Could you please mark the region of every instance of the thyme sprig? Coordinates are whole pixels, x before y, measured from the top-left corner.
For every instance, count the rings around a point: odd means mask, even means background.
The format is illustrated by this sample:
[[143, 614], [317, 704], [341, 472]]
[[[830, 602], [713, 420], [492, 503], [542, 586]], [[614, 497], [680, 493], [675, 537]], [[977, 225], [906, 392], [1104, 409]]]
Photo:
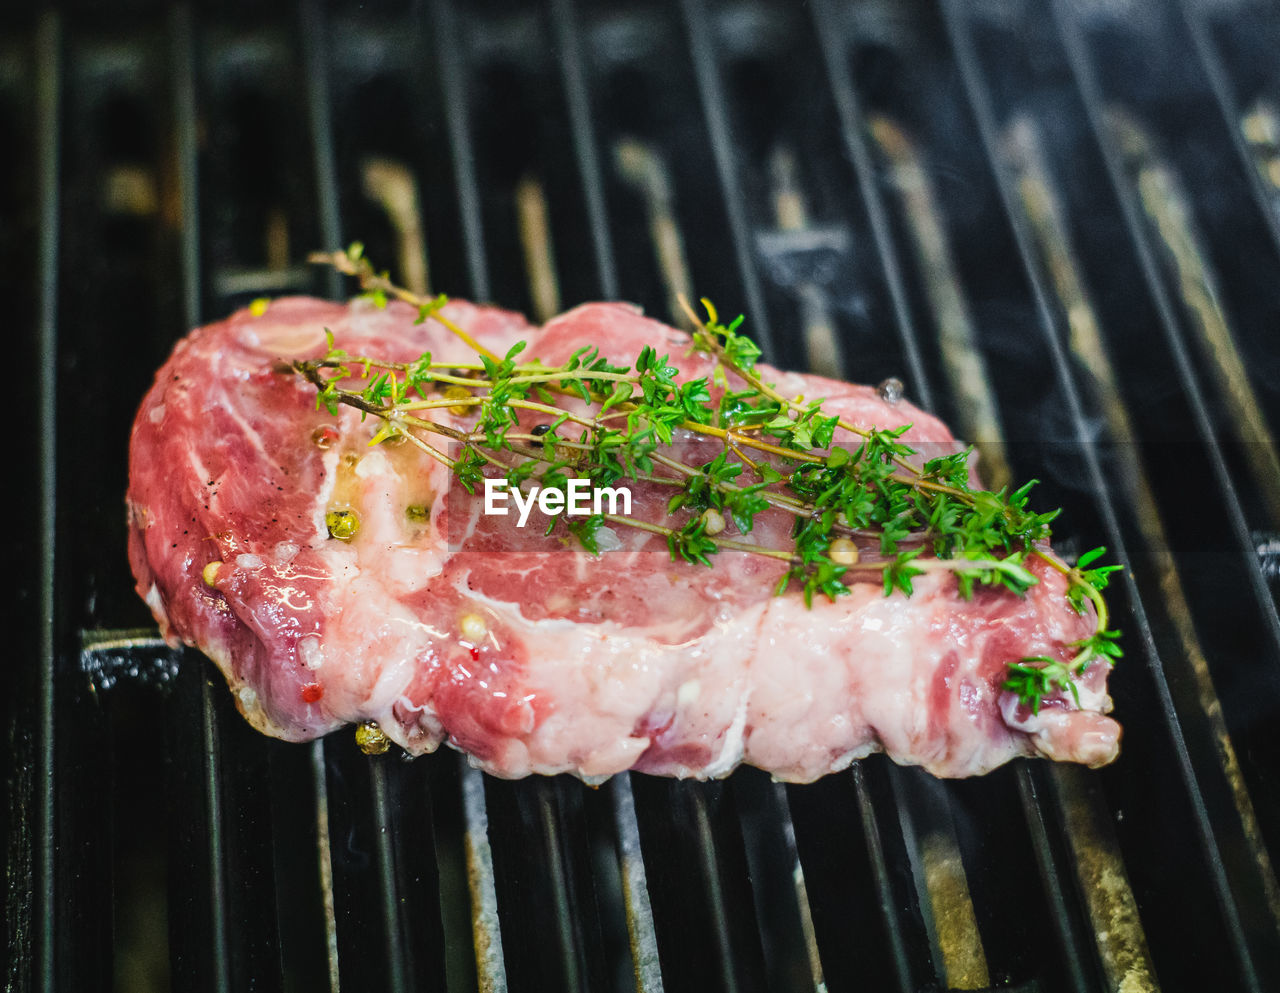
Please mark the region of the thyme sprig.
[[[646, 345], [628, 366], [617, 365], [588, 345], [556, 367], [524, 357], [525, 341], [500, 356], [485, 348], [445, 314], [446, 297], [423, 297], [397, 286], [353, 244], [347, 250], [311, 256], [359, 279], [364, 296], [381, 308], [393, 297], [418, 309], [418, 321], [438, 320], [475, 352], [475, 362], [436, 361], [428, 352], [407, 363], [347, 354], [329, 334], [325, 356], [288, 366], [315, 386], [317, 408], [352, 407], [383, 421], [369, 444], [403, 437], [448, 468], [471, 493], [496, 469], [511, 486], [566, 490], [572, 477], [607, 487], [625, 478], [672, 487], [665, 523], [606, 513], [564, 521], [569, 534], [592, 554], [599, 554], [599, 529], [616, 524], [663, 536], [673, 559], [710, 566], [722, 549], [759, 555], [786, 563], [775, 593], [797, 587], [808, 606], [817, 594], [833, 599], [849, 592], [852, 574], [879, 573], [885, 595], [914, 593], [913, 579], [939, 570], [954, 574], [959, 595], [970, 600], [981, 585], [1023, 595], [1038, 581], [1028, 562], [1037, 557], [1067, 578], [1067, 602], [1079, 613], [1094, 610], [1094, 633], [1069, 645], [1076, 653], [1066, 662], [1038, 655], [1011, 662], [1005, 686], [1036, 714], [1047, 696], [1069, 693], [1079, 703], [1076, 681], [1095, 662], [1113, 663], [1122, 654], [1102, 592], [1118, 566], [1096, 564], [1106, 549], [1093, 549], [1071, 566], [1047, 549], [1057, 511], [1036, 512], [1028, 505], [1035, 480], [1010, 493], [981, 490], [970, 483], [969, 449], [924, 461], [902, 438], [909, 426], [886, 429], [853, 424], [824, 410], [823, 401], [786, 396], [756, 369], [761, 350], [740, 331], [741, 316], [726, 325], [705, 299], [703, 320], [684, 304], [695, 326], [691, 349], [711, 356], [711, 375], [685, 380], [671, 358]], [[784, 514], [791, 520], [791, 548], [779, 548], [749, 541], [760, 514]], [[677, 445], [694, 437], [714, 439], [722, 449], [709, 461], [691, 466], [680, 458]], [[453, 456], [426, 439], [442, 437], [458, 446]], [[858, 438], [856, 448], [836, 444], [838, 430]], [[522, 418], [543, 420], [534, 433], [522, 425]], [[443, 409], [466, 425], [437, 419]], [[741, 537], [726, 535], [730, 523]]]

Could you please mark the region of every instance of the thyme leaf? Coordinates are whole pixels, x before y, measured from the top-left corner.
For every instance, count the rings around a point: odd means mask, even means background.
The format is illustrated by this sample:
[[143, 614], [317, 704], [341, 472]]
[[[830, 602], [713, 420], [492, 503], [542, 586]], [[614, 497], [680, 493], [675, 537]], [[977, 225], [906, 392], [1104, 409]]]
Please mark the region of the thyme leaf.
[[[1070, 695], [1079, 707], [1078, 679], [1096, 662], [1112, 664], [1123, 655], [1102, 594], [1119, 565], [1100, 563], [1106, 548], [1091, 549], [1070, 566], [1047, 549], [1057, 511], [1039, 512], [1029, 506], [1035, 479], [1009, 493], [974, 486], [967, 449], [924, 460], [903, 438], [911, 425], [888, 428], [851, 424], [825, 410], [822, 399], [789, 398], [761, 377], [760, 350], [742, 330], [742, 316], [724, 324], [710, 301], [702, 300], [705, 320], [684, 305], [695, 325], [691, 347], [714, 360], [710, 376], [685, 377], [671, 358], [645, 345], [629, 365], [618, 364], [590, 344], [556, 367], [525, 357], [523, 340], [498, 356], [449, 319], [446, 296], [422, 297], [397, 286], [365, 258], [363, 246], [354, 242], [347, 250], [312, 257], [358, 279], [364, 296], [381, 308], [396, 299], [416, 308], [417, 323], [436, 319], [473, 348], [475, 362], [445, 364], [426, 352], [407, 363], [346, 353], [327, 329], [324, 357], [290, 366], [316, 388], [316, 405], [334, 415], [345, 405], [383, 420], [370, 444], [405, 438], [442, 464], [473, 494], [497, 471], [513, 488], [532, 483], [564, 492], [575, 477], [606, 487], [626, 478], [672, 487], [662, 521], [606, 514], [550, 519], [549, 535], [563, 519], [566, 532], [591, 554], [601, 554], [597, 534], [605, 524], [618, 524], [665, 537], [672, 560], [710, 567], [720, 550], [736, 550], [783, 562], [775, 593], [797, 587], [808, 607], [819, 594], [833, 600], [848, 593], [853, 576], [879, 577], [886, 596], [914, 594], [914, 581], [933, 572], [948, 571], [966, 601], [985, 588], [1024, 597], [1039, 580], [1029, 564], [1035, 559], [1067, 577], [1066, 600], [1078, 613], [1094, 612], [1094, 632], [1062, 647], [1067, 661], [1038, 655], [1011, 661], [1003, 687], [1037, 714], [1047, 697]], [[788, 515], [792, 546], [779, 549], [737, 538], [752, 534], [761, 515]], [[690, 436], [717, 440], [721, 451], [697, 466], [681, 461], [679, 443]], [[459, 445], [454, 458], [427, 440], [434, 435]], [[857, 440], [852, 444], [836, 444], [841, 431]]]

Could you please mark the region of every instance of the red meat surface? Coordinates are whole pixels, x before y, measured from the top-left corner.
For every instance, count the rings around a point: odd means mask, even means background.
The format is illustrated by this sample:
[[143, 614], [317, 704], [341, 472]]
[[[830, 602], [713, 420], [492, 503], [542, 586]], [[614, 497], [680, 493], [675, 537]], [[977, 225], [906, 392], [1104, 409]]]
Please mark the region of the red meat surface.
[[[1035, 715], [1002, 688], [1009, 663], [1027, 655], [1069, 659], [1068, 643], [1092, 632], [1093, 617], [1070, 609], [1061, 575], [1037, 561], [1038, 582], [1024, 597], [985, 587], [963, 601], [950, 574], [938, 570], [915, 579], [915, 595], [885, 595], [877, 577], [834, 601], [772, 594], [784, 565], [757, 555], [722, 550], [711, 567], [672, 561], [664, 538], [620, 525], [608, 529], [599, 556], [543, 531], [548, 520], [535, 510], [524, 530], [510, 517], [493, 517], [442, 467], [409, 444], [369, 446], [378, 422], [344, 406], [336, 417], [315, 406], [315, 389], [280, 363], [324, 354], [326, 327], [347, 352], [407, 361], [430, 349], [437, 361], [473, 361], [470, 348], [435, 320], [417, 324], [411, 307], [287, 299], [197, 330], [178, 344], [141, 406], [132, 434], [128, 500], [130, 556], [138, 587], [169, 640], [197, 646], [221, 668], [246, 719], [265, 733], [290, 740], [308, 740], [351, 722], [373, 721], [409, 752], [424, 753], [447, 741], [488, 772], [507, 777], [568, 771], [592, 781], [629, 769], [674, 776], [720, 777], [744, 761], [787, 781], [810, 781], [875, 751], [944, 776], [978, 775], [1022, 754], [1100, 765], [1116, 757], [1120, 727], [1107, 717], [1106, 665], [1094, 664], [1079, 682], [1079, 706], [1068, 694], [1049, 697]], [[586, 343], [619, 364], [629, 364], [646, 343], [671, 356], [686, 378], [709, 374], [709, 358], [688, 352], [689, 337], [620, 304], [582, 306], [537, 329], [515, 314], [452, 301], [444, 313], [497, 354], [527, 340], [525, 354], [555, 365]], [[919, 449], [952, 450], [956, 442], [942, 423], [906, 402], [887, 403], [872, 388], [760, 368], [785, 395], [826, 398], [824, 409], [863, 427], [913, 425], [903, 439]], [[662, 520], [671, 489], [632, 483], [633, 516]], [[751, 541], [784, 547], [791, 523], [785, 513], [761, 513]], [[330, 537], [325, 514], [336, 507], [355, 511], [361, 528], [350, 542]], [[431, 417], [465, 429], [468, 418], [431, 410]]]

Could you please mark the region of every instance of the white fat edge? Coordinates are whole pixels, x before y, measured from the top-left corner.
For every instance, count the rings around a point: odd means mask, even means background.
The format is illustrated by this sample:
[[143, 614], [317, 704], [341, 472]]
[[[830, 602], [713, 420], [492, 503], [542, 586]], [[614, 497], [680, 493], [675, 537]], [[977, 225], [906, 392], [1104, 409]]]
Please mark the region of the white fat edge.
[[[708, 632], [696, 638], [689, 638], [689, 619], [677, 618], [664, 625], [652, 625], [641, 628], [627, 627], [612, 621], [589, 623], [568, 618], [547, 618], [532, 620], [524, 616], [516, 602], [491, 596], [468, 586], [469, 573], [463, 572], [456, 581], [455, 588], [468, 602], [484, 608], [493, 616], [500, 618], [508, 628], [523, 630], [532, 639], [544, 634], [581, 633], [585, 643], [605, 642], [610, 652], [619, 655], [648, 651], [670, 657], [676, 653], [693, 661], [708, 649], [710, 631], [718, 632], [717, 641], [743, 639], [745, 627], [758, 628], [758, 622], [746, 619], [751, 607], [739, 612], [723, 611], [714, 620]], [[772, 603], [755, 605], [764, 608]]]
[[810, 783], [828, 774], [839, 772], [849, 767], [854, 761], [858, 761], [884, 750], [877, 740], [873, 740], [833, 756], [826, 765], [816, 770], [812, 776], [789, 776], [784, 773], [775, 772], [770, 774], [771, 781], [776, 782], [801, 783]]
[[411, 541], [403, 509], [408, 500], [408, 479], [397, 467], [396, 460], [375, 448], [356, 464], [353, 472], [360, 481], [360, 509], [363, 538], [352, 543], [362, 566], [381, 575], [396, 596], [417, 593], [443, 571], [444, 559], [438, 544], [430, 541]]
[[749, 704], [750, 693], [749, 666], [747, 667], [748, 677], [744, 682], [733, 720], [724, 735], [724, 743], [719, 755], [700, 774], [709, 778], [718, 778], [728, 774], [741, 763], [744, 753], [744, 734]]
[[384, 730], [390, 733], [390, 727], [395, 727], [400, 733], [404, 730], [399, 721], [394, 716], [394, 708], [399, 707], [408, 713], [415, 715], [418, 719], [428, 725], [430, 734], [435, 738], [429, 747], [418, 752], [419, 754], [434, 751], [447, 735], [437, 711], [431, 705], [429, 700], [419, 704], [413, 703], [406, 694], [402, 694], [391, 703], [386, 712]]
[[357, 478], [368, 481], [371, 477], [384, 477], [388, 475], [394, 475], [398, 480], [398, 475], [391, 466], [384, 452], [375, 447], [358, 460], [353, 471]]
[[197, 481], [196, 485], [201, 488], [210, 480], [209, 470], [200, 458], [195, 446], [191, 446], [187, 448], [188, 463], [194, 477]]
[[384, 664], [374, 685], [366, 698], [365, 709], [380, 714], [389, 714], [396, 700], [405, 695], [417, 672], [416, 660], [420, 652], [415, 650], [409, 654], [401, 654], [394, 664]]
[[[1094, 689], [1080, 683], [1076, 683], [1080, 701], [1079, 710], [1084, 711], [1095, 711], [1101, 713], [1109, 713], [1113, 708], [1111, 699], [1105, 687], [1105, 680], [1099, 680], [1099, 687]], [[1068, 690], [1065, 694], [1073, 707], [1075, 702]]]
[[170, 628], [170, 624], [164, 602], [157, 585], [153, 582], [144, 597], [144, 601], [151, 610], [167, 641]]
[[317, 634], [311, 634], [299, 639], [297, 646], [298, 658], [307, 669], [314, 671], [320, 669], [325, 661], [324, 645], [322, 640]]
[[147, 417], [152, 425], [158, 425], [164, 420], [166, 413], [166, 407], [164, 403], [159, 403], [152, 407]]
[[682, 707], [689, 706], [697, 702], [701, 694], [701, 684], [699, 679], [695, 678], [686, 681], [679, 686], [677, 693], [677, 706]]
[[325, 343], [325, 336], [320, 325], [311, 322], [295, 325], [272, 321], [248, 325], [241, 332], [241, 342], [272, 355], [291, 359], [312, 351]]
[[[380, 583], [353, 582], [347, 585], [348, 595], [336, 608], [341, 613], [351, 612], [354, 601], [373, 597], [377, 598], [377, 609], [362, 608], [360, 612], [379, 619], [379, 645], [385, 648], [375, 684], [365, 690], [344, 681], [345, 671], [339, 676], [338, 689], [347, 704], [338, 715], [350, 722], [361, 720], [370, 714], [388, 714], [395, 700], [406, 693], [417, 671], [417, 660], [423, 649], [442, 637], [443, 633], [426, 624], [394, 598], [385, 596]], [[325, 657], [345, 657], [360, 652], [368, 639], [358, 633], [358, 641], [340, 637], [336, 628], [324, 640]]]
[[340, 452], [337, 447], [332, 446], [325, 450], [322, 457], [323, 471], [322, 483], [313, 501], [312, 520], [315, 531], [315, 541], [321, 545], [329, 539], [326, 517], [327, 508], [332, 497], [337, 483], [337, 471]]

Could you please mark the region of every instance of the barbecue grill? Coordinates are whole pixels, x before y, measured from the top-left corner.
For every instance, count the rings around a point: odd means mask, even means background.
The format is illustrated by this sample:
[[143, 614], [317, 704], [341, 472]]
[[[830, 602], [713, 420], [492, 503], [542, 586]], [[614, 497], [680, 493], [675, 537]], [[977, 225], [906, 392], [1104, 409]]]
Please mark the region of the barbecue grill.
[[[0, 47], [0, 273], [20, 328], [8, 374], [19, 466], [35, 468], [11, 493], [20, 566], [10, 607], [19, 637], [5, 696], [5, 989], [643, 991], [1280, 990], [1280, 893], [1271, 854], [1280, 842], [1280, 628], [1274, 584], [1280, 558], [1280, 348], [1280, 11], [1261, 0], [865, 2], [754, 0], [304, 2], [297, 5], [131, 3], [110, 14], [89, 3], [11, 14]], [[1039, 505], [1065, 507], [1055, 529], [1065, 549], [1103, 543], [1127, 566], [1114, 597], [1127, 653], [1111, 682], [1126, 736], [1120, 761], [1097, 773], [1023, 760], [979, 780], [944, 783], [875, 756], [811, 786], [783, 786], [750, 769], [708, 785], [624, 775], [595, 790], [566, 778], [507, 783], [482, 776], [449, 750], [414, 761], [362, 754], [347, 731], [307, 747], [263, 739], [243, 724], [211, 664], [160, 642], [127, 572], [123, 505], [128, 424], [153, 372], [182, 331], [265, 294], [352, 292], [338, 276], [306, 268], [305, 253], [358, 238], [410, 286], [495, 302], [541, 319], [584, 299], [628, 299], [675, 323], [677, 294], [706, 295], [747, 322], [769, 361], [875, 383], [898, 377], [909, 396], [976, 441], [989, 480], [1040, 478]]]

